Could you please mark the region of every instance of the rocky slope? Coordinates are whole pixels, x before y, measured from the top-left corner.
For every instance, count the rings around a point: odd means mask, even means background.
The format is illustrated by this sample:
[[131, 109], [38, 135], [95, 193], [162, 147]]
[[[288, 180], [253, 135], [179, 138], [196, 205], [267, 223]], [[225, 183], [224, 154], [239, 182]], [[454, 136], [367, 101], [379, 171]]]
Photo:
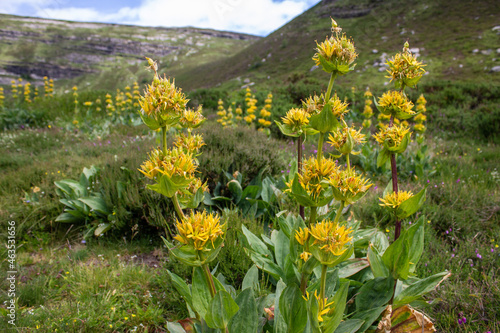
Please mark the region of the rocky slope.
[[260, 38], [245, 34], [194, 28], [156, 28], [94, 23], [82, 23], [24, 17], [0, 14], [0, 84], [8, 84], [13, 79], [21, 77], [38, 81], [45, 76], [55, 79], [70, 79], [91, 73], [96, 74], [119, 66], [122, 68], [133, 67], [143, 62], [145, 55], [160, 60], [171, 67], [188, 67], [192, 64], [201, 64], [227, 58]]

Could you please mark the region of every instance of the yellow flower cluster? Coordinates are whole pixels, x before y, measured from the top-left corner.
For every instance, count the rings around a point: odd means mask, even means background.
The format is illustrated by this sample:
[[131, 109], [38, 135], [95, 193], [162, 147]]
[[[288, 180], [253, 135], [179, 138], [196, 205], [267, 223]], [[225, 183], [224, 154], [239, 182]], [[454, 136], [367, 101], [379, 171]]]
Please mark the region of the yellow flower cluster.
[[404, 138], [410, 131], [408, 127], [403, 124], [399, 125], [395, 124], [391, 127], [383, 127], [378, 133], [374, 135], [375, 140], [382, 145], [386, 145], [390, 148], [395, 148], [401, 145]]
[[198, 134], [194, 135], [190, 135], [186, 136], [185, 134], [181, 133], [175, 137], [174, 146], [184, 149], [186, 152], [191, 153], [196, 153], [205, 144], [202, 136]]
[[365, 119], [364, 120], [362, 124], [363, 128], [370, 128], [372, 123], [371, 119], [373, 115], [373, 110], [371, 106], [373, 102], [372, 103], [372, 98], [373, 96], [370, 90], [368, 88], [364, 94], [365, 102], [365, 104], [364, 109], [362, 114]]
[[319, 114], [327, 103], [331, 106], [333, 115], [338, 118], [343, 118], [344, 114], [345, 114], [349, 111], [347, 108], [348, 104], [340, 100], [336, 94], [332, 97], [325, 104], [325, 97], [323, 93], [319, 96], [315, 95], [307, 98], [306, 101], [303, 101], [303, 108], [311, 115]]
[[398, 193], [394, 192], [389, 193], [384, 196], [383, 198], [379, 198], [382, 203], [380, 203], [380, 206], [385, 206], [391, 208], [396, 209], [405, 201], [413, 197], [413, 193], [410, 191], [399, 191]]
[[337, 26], [336, 22], [332, 19], [332, 30], [333, 34], [317, 45], [317, 52], [312, 58], [317, 66], [321, 66], [323, 70], [329, 73], [336, 72], [340, 74], [344, 74], [349, 71], [349, 65], [356, 59], [357, 55], [353, 42], [344, 35], [346, 34], [340, 34], [341, 29]]
[[283, 124], [289, 128], [293, 132], [299, 132], [303, 130], [304, 126], [308, 124], [309, 120], [310, 114], [305, 111], [304, 109], [300, 108], [291, 108], [287, 113], [282, 119]]
[[[323, 316], [328, 314], [332, 311], [331, 307], [334, 303], [334, 301], [330, 302], [327, 302], [328, 298], [321, 299], [320, 295], [318, 295], [317, 290], [315, 290], [314, 295], [318, 302], [318, 317], [317, 317], [319, 322], [323, 322]], [[307, 302], [310, 298], [310, 294], [306, 290], [306, 296], [302, 296]]]
[[28, 81], [24, 86], [24, 99], [26, 103], [30, 103], [32, 102], [31, 97], [31, 88], [30, 90], [31, 85]]
[[181, 119], [180, 117], [179, 123], [185, 128], [191, 129], [199, 127], [203, 122], [205, 118], [202, 114], [202, 108], [200, 105], [196, 111], [189, 109], [185, 109], [182, 114]]
[[[318, 198], [323, 191], [325, 190], [321, 184], [322, 180], [326, 180], [330, 178], [332, 174], [338, 173], [338, 167], [332, 159], [323, 158], [320, 164], [316, 158], [317, 157], [311, 157], [303, 162], [303, 173], [299, 175], [299, 184], [307, 191], [309, 196], [313, 198]], [[291, 189], [291, 182], [289, 186]]]
[[343, 201], [347, 204], [351, 204], [358, 200], [373, 184], [369, 183], [369, 179], [363, 177], [355, 172], [354, 168], [347, 168], [349, 169], [344, 169], [336, 173], [332, 174], [328, 180], [329, 184], [337, 190], [334, 194], [336, 200]]
[[425, 114], [426, 110], [426, 104], [427, 102], [422, 93], [417, 100], [416, 112], [420, 112], [414, 118], [414, 119], [416, 123], [414, 126], [415, 131], [416, 131], [421, 134], [425, 133], [426, 128], [424, 124], [427, 118]]
[[165, 77], [161, 78], [158, 75], [156, 71], [156, 63], [151, 64], [152, 60], [148, 59], [150, 62], [151, 68], [155, 71], [155, 75], [152, 84], [147, 86], [144, 94], [139, 101], [141, 108], [141, 112], [149, 117], [151, 117], [159, 123], [161, 128], [165, 120], [180, 116], [184, 110], [188, 101], [180, 88], [176, 88], [175, 83], [175, 79], [171, 81]]
[[391, 81], [398, 81], [398, 86], [405, 86], [414, 87], [418, 82], [422, 76], [426, 72], [423, 68], [424, 65], [420, 62], [417, 59], [409, 50], [409, 45], [406, 41], [402, 53], [398, 53], [391, 59], [387, 61], [389, 68], [387, 71], [390, 74], [387, 77], [391, 79]]
[[352, 233], [352, 229], [344, 226], [339, 226], [338, 224], [331, 221], [326, 220], [315, 224], [311, 226], [309, 232], [313, 240], [312, 246], [316, 245], [322, 250], [330, 253], [336, 256], [342, 255], [347, 249], [346, 245], [353, 239], [350, 235]]
[[5, 100], [4, 91], [3, 87], [0, 87], [0, 108], [3, 108], [4, 104], [4, 98]]
[[219, 238], [223, 238], [225, 225], [226, 224], [220, 225], [220, 218], [215, 214], [208, 213], [205, 211], [195, 213], [191, 212], [191, 214], [181, 221], [177, 221], [176, 225], [179, 233], [174, 238], [183, 244], [188, 245], [199, 251], [208, 251], [215, 248], [214, 242]]
[[[352, 127], [344, 127], [329, 135], [329, 139], [328, 143], [337, 150], [343, 154], [346, 154], [351, 152], [354, 146], [354, 145], [358, 145], [366, 142], [365, 135], [361, 133], [361, 129], [357, 130]], [[348, 135], [350, 135], [352, 139], [352, 147], [345, 147], [348, 140]]]
[[45, 97], [53, 96], [53, 79], [51, 79], [49, 80], [47, 76], [45, 76], [43, 77], [44, 83], [44, 93]]
[[265, 102], [265, 106], [264, 107], [260, 112], [260, 118], [258, 121], [261, 126], [265, 127], [269, 127], [272, 123], [268, 119], [271, 115], [270, 111], [272, 107], [272, 100], [273, 94], [269, 93], [266, 98], [264, 102]]
[[166, 154], [161, 150], [155, 149], [149, 153], [149, 159], [144, 162], [139, 170], [141, 172], [147, 177], [154, 180], [159, 175], [166, 175], [170, 177], [178, 176], [187, 180], [193, 180], [196, 167], [192, 154], [180, 148], [173, 148], [175, 149], [167, 150]]
[[382, 95], [379, 99], [378, 104], [380, 109], [382, 113], [386, 115], [393, 116], [400, 119], [407, 119], [416, 113], [412, 110], [413, 104], [406, 96], [403, 92], [397, 91], [388, 91]]

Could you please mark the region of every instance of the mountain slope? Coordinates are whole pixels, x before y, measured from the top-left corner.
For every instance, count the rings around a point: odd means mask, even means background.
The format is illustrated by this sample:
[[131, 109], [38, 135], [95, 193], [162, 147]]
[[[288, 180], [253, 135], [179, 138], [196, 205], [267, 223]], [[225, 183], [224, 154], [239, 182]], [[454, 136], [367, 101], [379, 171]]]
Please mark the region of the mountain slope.
[[315, 52], [315, 40], [322, 41], [330, 32], [330, 17], [335, 18], [348, 36], [352, 36], [359, 55], [357, 60], [356, 75], [350, 74], [337, 80], [349, 84], [381, 84], [384, 80], [384, 59], [400, 51], [406, 39], [427, 65], [427, 69], [433, 78], [456, 80], [491, 81], [500, 83], [500, 74], [492, 70], [495, 66], [499, 66], [500, 27], [494, 28], [500, 24], [500, 6], [494, 1], [444, 0], [403, 1], [389, 0], [340, 0], [336, 1], [323, 1], [268, 36], [259, 40], [231, 58], [203, 65], [193, 70], [171, 70], [183, 86], [189, 89], [212, 86], [233, 80], [234, 85], [246, 78], [259, 83], [273, 85], [288, 80], [315, 78], [324, 79], [326, 74], [315, 68], [311, 58]]
[[[140, 75], [144, 62], [144, 56], [161, 59], [161, 63], [185, 68], [204, 63], [226, 58], [249, 45], [260, 37], [236, 33], [194, 28], [157, 28], [95, 23], [82, 23], [14, 16], [0, 14], [0, 84], [9, 84], [12, 79], [20, 76], [39, 81], [44, 75], [56, 79], [74, 79], [86, 74], [92, 74], [86, 79], [92, 83], [105, 72], [119, 72], [128, 76]], [[97, 88], [114, 88], [112, 80], [101, 80], [103, 86]]]

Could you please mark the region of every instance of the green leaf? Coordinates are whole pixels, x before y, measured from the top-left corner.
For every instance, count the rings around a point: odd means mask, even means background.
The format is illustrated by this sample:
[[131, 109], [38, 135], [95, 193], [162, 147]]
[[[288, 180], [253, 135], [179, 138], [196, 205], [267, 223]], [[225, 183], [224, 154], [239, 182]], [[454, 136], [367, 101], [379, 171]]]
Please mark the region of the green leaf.
[[390, 274], [389, 270], [385, 265], [383, 262], [381, 257], [373, 246], [370, 246], [368, 249], [367, 256], [371, 269], [373, 273], [374, 277], [386, 277], [390, 276]]
[[277, 280], [283, 277], [284, 273], [282, 269], [272, 260], [256, 252], [251, 250], [245, 249], [245, 251], [250, 258], [258, 268], [264, 271], [272, 276]]
[[306, 190], [300, 185], [298, 173], [297, 175], [296, 173], [292, 182], [291, 192], [294, 197], [300, 205], [310, 207], [316, 207], [316, 203], [310, 198]]
[[356, 313], [351, 319], [359, 319], [364, 320], [364, 324], [357, 330], [360, 332], [366, 332], [366, 331], [379, 317], [386, 308], [387, 307], [384, 306], [380, 307], [371, 309], [361, 312]]
[[408, 217], [418, 211], [425, 201], [426, 197], [426, 187], [420, 191], [415, 195], [401, 203], [397, 209], [395, 214], [399, 217], [397, 218], [403, 219]]
[[94, 235], [98, 237], [105, 233], [107, 231], [111, 229], [112, 225], [111, 223], [102, 223], [98, 225], [98, 226], [94, 231]]
[[139, 112], [139, 114], [141, 118], [145, 125], [149, 127], [150, 129], [154, 131], [160, 128], [161, 128], [160, 124], [154, 119], [145, 114], [142, 113], [144, 112]]
[[391, 153], [385, 146], [379, 153], [377, 157], [377, 168], [379, 168], [383, 166], [391, 157]]
[[301, 291], [295, 283], [286, 287], [281, 294], [279, 301], [279, 307], [282, 315], [286, 323], [288, 328], [288, 332], [295, 333], [302, 332], [306, 326], [307, 320], [307, 315], [306, 302], [302, 295]]
[[323, 333], [331, 333], [335, 332], [341, 321], [343, 317], [346, 306], [346, 300], [348, 292], [349, 286], [350, 281], [341, 282], [339, 290], [335, 294], [332, 299], [334, 303], [333, 302], [332, 308], [333, 312], [333, 316], [329, 317], [325, 316], [323, 324], [324, 326]]
[[229, 293], [224, 290], [221, 290], [216, 293], [214, 297], [211, 301], [206, 317], [206, 321], [209, 327], [222, 329], [226, 327], [233, 316], [238, 312], [239, 308], [235, 301], [232, 298]]
[[333, 114], [331, 104], [326, 103], [322, 110], [319, 114], [311, 116], [309, 122], [310, 127], [318, 131], [323, 135], [328, 132], [335, 130], [339, 125], [339, 123], [336, 118]]
[[261, 255], [268, 258], [272, 259], [274, 257], [273, 256], [271, 252], [267, 247], [265, 243], [263, 242], [243, 225], [242, 226], [242, 231], [248, 243], [252, 249], [252, 250]]
[[108, 208], [103, 198], [99, 197], [88, 197], [84, 198], [79, 198], [78, 200], [84, 203], [90, 207], [92, 209], [97, 212], [102, 214], [107, 215], [111, 214], [111, 212]]
[[410, 257], [408, 239], [404, 237], [400, 237], [388, 247], [382, 257], [382, 261], [389, 270], [393, 278], [406, 280], [408, 277], [410, 265]]
[[354, 333], [358, 331], [360, 327], [364, 324], [364, 320], [358, 319], [351, 319], [341, 322], [335, 331], [335, 333]]
[[182, 326], [181, 324], [174, 322], [168, 322], [167, 320], [167, 330], [171, 333], [186, 333], [186, 332]]
[[230, 180], [227, 185], [229, 190], [232, 194], [232, 199], [235, 204], [238, 204], [240, 201], [241, 200], [243, 191], [240, 183], [236, 180]]
[[275, 247], [275, 258], [276, 262], [280, 267], [280, 268], [284, 269], [285, 265], [285, 260], [288, 255], [290, 252], [290, 241], [289, 239], [282, 230], [278, 231], [273, 231], [273, 234], [272, 234]]
[[369, 262], [366, 259], [362, 258], [357, 258], [353, 259], [349, 259], [343, 262], [336, 266], [339, 270], [339, 276], [340, 278], [344, 278], [349, 277], [355, 274], [369, 266]]
[[189, 287], [183, 279], [174, 273], [173, 273], [168, 270], [167, 271], [167, 272], [171, 280], [174, 287], [179, 293], [185, 301], [192, 309], [193, 307], [191, 292], [189, 288]]
[[287, 325], [281, 313], [280, 304], [279, 300], [280, 300], [282, 292], [286, 287], [286, 285], [281, 278], [279, 280], [276, 286], [274, 306], [275, 307], [274, 314], [274, 323], [273, 330], [274, 328], [274, 333], [287, 333]]
[[299, 137], [301, 134], [297, 132], [292, 131], [289, 127], [275, 120], [275, 122], [278, 127], [282, 133], [283, 134], [286, 136], [295, 137]]
[[65, 180], [55, 181], [54, 183], [57, 187], [65, 193], [68, 197], [72, 199], [76, 199], [80, 197], [84, 197], [88, 196], [88, 193], [86, 187], [82, 186], [79, 182], [69, 179], [63, 179]]
[[425, 216], [421, 216], [414, 225], [413, 225], [406, 231], [405, 231], [403, 236], [408, 239], [410, 247], [409, 254], [410, 252], [410, 273], [414, 272], [422, 254], [424, 249], [425, 219]]
[[356, 298], [356, 310], [360, 312], [385, 305], [387, 304], [392, 297], [394, 290], [394, 279], [391, 275], [387, 277], [377, 277], [374, 279], [370, 280], [361, 287]]
[[259, 317], [256, 300], [255, 299], [251, 288], [246, 288], [239, 294], [235, 300], [236, 304], [238, 305], [239, 309], [235, 316], [230, 320], [228, 328], [229, 328], [229, 332], [254, 333], [258, 332], [259, 321]]
[[328, 73], [334, 72], [336, 68], [335, 67], [333, 63], [325, 59], [322, 55], [318, 53], [317, 55], [323, 70]]
[[307, 325], [306, 330], [305, 332], [309, 333], [321, 333], [321, 331], [318, 319], [319, 306], [316, 297], [309, 297], [308, 304], [308, 321]]
[[55, 221], [57, 222], [66, 223], [77, 223], [82, 221], [83, 219], [82, 217], [78, 217], [71, 214], [67, 212], [63, 212], [57, 217]]
[[386, 149], [393, 153], [403, 153], [406, 149], [410, 141], [410, 136], [411, 132], [408, 132], [403, 138], [401, 142], [398, 146], [394, 147], [389, 147], [387, 139], [386, 140], [384, 143], [384, 149]]
[[204, 319], [209, 311], [209, 306], [212, 299], [210, 292], [209, 286], [205, 278], [205, 276], [201, 267], [196, 267], [193, 272], [192, 287], [191, 293], [193, 310], [199, 314]]
[[394, 307], [400, 306], [411, 303], [419, 298], [423, 295], [433, 290], [442, 282], [452, 274], [448, 272], [442, 272], [437, 274], [430, 276], [410, 285], [399, 293], [394, 300]]
[[260, 288], [258, 287], [260, 286], [259, 281], [259, 276], [258, 269], [256, 265], [253, 265], [247, 272], [244, 277], [242, 283], [242, 290], [244, 290], [248, 288], [250, 288], [255, 292], [257, 293]]

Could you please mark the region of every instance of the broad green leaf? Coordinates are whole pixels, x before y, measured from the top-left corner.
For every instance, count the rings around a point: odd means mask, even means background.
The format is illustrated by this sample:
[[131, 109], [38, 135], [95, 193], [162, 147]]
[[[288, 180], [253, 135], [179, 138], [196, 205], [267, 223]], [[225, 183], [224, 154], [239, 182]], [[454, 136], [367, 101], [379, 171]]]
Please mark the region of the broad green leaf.
[[232, 199], [235, 204], [238, 204], [240, 201], [241, 200], [243, 191], [240, 183], [236, 180], [232, 180], [227, 183], [228, 188], [232, 194]]
[[425, 201], [426, 197], [426, 188], [422, 189], [422, 190], [412, 197], [401, 203], [399, 207], [398, 207], [396, 211], [396, 216], [397, 214], [398, 218], [403, 219], [408, 217], [418, 211]]
[[243, 225], [242, 226], [242, 231], [249, 245], [252, 249], [252, 250], [261, 255], [272, 260], [273, 259], [273, 255], [264, 242], [263, 242]]
[[410, 265], [410, 246], [407, 237], [400, 237], [388, 247], [382, 257], [382, 261], [389, 270], [394, 279], [399, 279], [406, 280], [408, 277]]
[[279, 301], [279, 306], [281, 314], [287, 325], [288, 332], [293, 333], [303, 332], [307, 322], [307, 315], [306, 302], [302, 295], [301, 291], [295, 283], [286, 287], [281, 294]]
[[339, 276], [340, 278], [344, 278], [349, 277], [355, 274], [369, 266], [369, 261], [363, 258], [356, 258], [354, 259], [349, 259], [343, 262], [336, 266], [339, 270]]
[[396, 153], [400, 154], [404, 152], [406, 149], [410, 141], [410, 136], [411, 132], [408, 132], [403, 138], [401, 142], [398, 146], [394, 147], [389, 147], [388, 141], [386, 138], [386, 141], [384, 143], [384, 149], [386, 149], [390, 151], [392, 153]]
[[391, 153], [385, 146], [379, 153], [377, 157], [377, 168], [379, 168], [383, 166], [391, 157]]
[[382, 255], [389, 246], [390, 245], [388, 240], [386, 234], [380, 231], [378, 231], [371, 237], [370, 242], [380, 255]]
[[255, 299], [251, 288], [246, 288], [239, 294], [235, 300], [236, 304], [238, 305], [239, 309], [235, 316], [230, 320], [228, 328], [229, 328], [229, 332], [256, 333], [258, 329], [259, 323], [259, 317], [256, 300]]
[[393, 184], [391, 179], [386, 186], [383, 192], [383, 197], [385, 197], [389, 194], [393, 192]]
[[378, 277], [374, 279], [370, 280], [361, 287], [356, 298], [356, 310], [360, 312], [385, 305], [387, 304], [392, 297], [394, 290], [394, 279], [391, 275], [387, 277]]
[[94, 235], [98, 237], [105, 233], [107, 231], [111, 229], [112, 225], [111, 223], [102, 223], [98, 225], [98, 226], [94, 231]]
[[439, 284], [450, 276], [451, 276], [451, 273], [446, 272], [442, 272], [423, 279], [415, 283], [410, 285], [399, 293], [394, 300], [394, 307], [400, 306], [411, 303], [412, 301], [416, 300], [421, 296], [435, 289]]
[[251, 250], [245, 249], [247, 254], [257, 267], [262, 270], [274, 277], [277, 280], [283, 277], [284, 273], [282, 269], [273, 261], [267, 257], [264, 256], [256, 252]]
[[186, 332], [182, 326], [181, 324], [174, 322], [168, 322], [167, 320], [167, 328], [168, 332], [173, 333], [186, 333]]
[[369, 246], [367, 254], [367, 258], [373, 274], [375, 278], [380, 277], [386, 277], [391, 276], [389, 270], [385, 265], [383, 262], [381, 257], [373, 246]]
[[346, 300], [348, 292], [349, 286], [349, 281], [342, 281], [339, 289], [331, 299], [334, 302], [332, 306], [333, 314], [332, 316], [324, 316], [323, 329], [323, 333], [331, 333], [335, 332], [341, 321], [343, 317], [344, 312], [346, 305]]
[[292, 182], [291, 192], [292, 194], [299, 204], [304, 206], [311, 207], [316, 207], [316, 203], [310, 198], [307, 192], [300, 184], [298, 174], [295, 174], [294, 178]]
[[294, 137], [298, 137], [302, 134], [301, 133], [292, 131], [289, 127], [275, 120], [275, 122], [278, 127], [282, 133], [283, 134], [286, 136]]
[[358, 319], [348, 319], [348, 320], [341, 322], [335, 331], [335, 333], [354, 333], [358, 331], [360, 327], [364, 324], [364, 320]]
[[79, 200], [87, 205], [92, 209], [97, 212], [102, 214], [107, 215], [111, 214], [111, 212], [106, 205], [106, 204], [103, 198], [99, 197], [88, 197], [84, 198], [80, 198]]
[[274, 325], [273, 327], [274, 333], [287, 333], [287, 325], [281, 313], [280, 304], [279, 300], [280, 300], [282, 292], [286, 288], [286, 284], [282, 281], [284, 280], [279, 279], [276, 288], [274, 306]]
[[63, 212], [57, 217], [55, 221], [57, 222], [66, 223], [77, 223], [82, 221], [82, 219], [81, 217], [77, 217], [67, 212]]
[[273, 231], [273, 236], [276, 235], [274, 238], [275, 256], [276, 263], [280, 266], [280, 268], [284, 269], [285, 265], [285, 260], [288, 255], [290, 252], [290, 243], [289, 239], [282, 230], [278, 231]]
[[211, 301], [207, 312], [206, 319], [207, 324], [213, 328], [217, 328], [222, 329], [226, 327], [233, 316], [235, 316], [239, 309], [238, 305], [232, 298], [230, 294], [224, 290], [219, 290], [215, 295]]
[[145, 125], [149, 127], [150, 129], [154, 131], [160, 128], [161, 127], [160, 125], [155, 119], [151, 118], [142, 112], [139, 112], [139, 114]]
[[425, 216], [421, 216], [414, 225], [412, 225], [409, 229], [404, 232], [404, 237], [407, 238], [410, 246], [410, 273], [414, 272], [422, 254], [424, 249], [425, 220]]
[[209, 286], [205, 278], [203, 271], [201, 267], [196, 267], [193, 272], [192, 287], [191, 293], [192, 295], [192, 300], [193, 310], [199, 314], [202, 318], [206, 317], [209, 310], [209, 306], [212, 299], [210, 292]]
[[259, 276], [258, 269], [256, 265], [253, 265], [247, 272], [244, 277], [242, 283], [242, 290], [249, 288], [255, 292], [257, 293], [260, 288], [258, 287], [260, 286], [259, 281]]
[[332, 111], [332, 107], [330, 103], [326, 103], [322, 110], [319, 114], [311, 116], [309, 122], [310, 127], [320, 132], [320, 135], [323, 135], [336, 129], [339, 125], [339, 123], [334, 115]]
[[188, 285], [186, 283], [183, 279], [174, 273], [173, 273], [168, 270], [167, 271], [167, 272], [170, 278], [175, 289], [181, 294], [182, 298], [186, 301], [187, 305], [193, 308], [191, 292]]
[[351, 319], [359, 319], [364, 320], [364, 324], [357, 330], [360, 332], [365, 332], [379, 317], [386, 308], [386, 306], [382, 306], [377, 308], [373, 308], [368, 310], [356, 313]]

